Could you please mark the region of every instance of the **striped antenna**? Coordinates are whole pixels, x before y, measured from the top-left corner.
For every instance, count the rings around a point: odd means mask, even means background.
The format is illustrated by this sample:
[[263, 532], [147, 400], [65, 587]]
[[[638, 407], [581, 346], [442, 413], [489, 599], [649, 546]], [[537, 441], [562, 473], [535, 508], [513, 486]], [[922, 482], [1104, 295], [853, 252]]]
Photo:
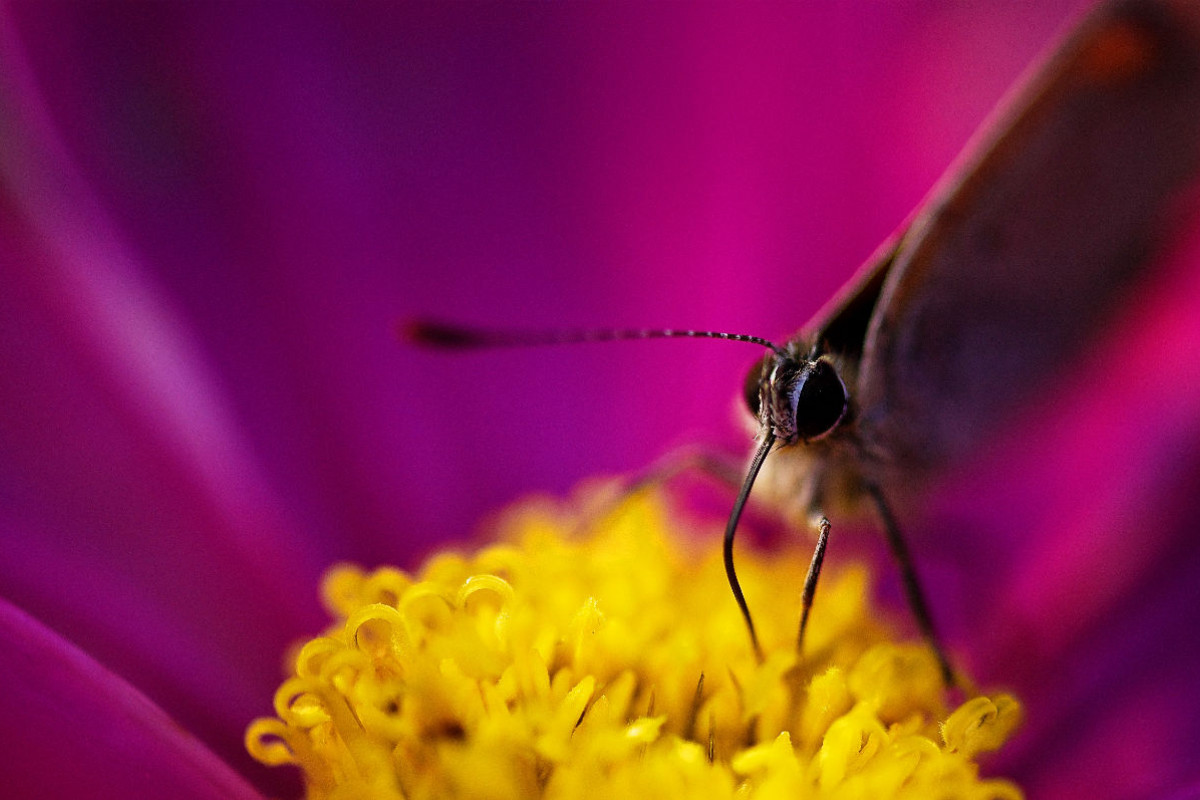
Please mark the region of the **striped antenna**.
[[703, 338], [752, 343], [767, 348], [780, 355], [786, 355], [781, 347], [762, 337], [713, 331], [666, 329], [581, 329], [554, 331], [506, 331], [488, 330], [428, 320], [412, 320], [401, 323], [399, 333], [401, 339], [418, 345], [454, 349], [524, 346], [542, 346], [583, 343], [676, 338]]

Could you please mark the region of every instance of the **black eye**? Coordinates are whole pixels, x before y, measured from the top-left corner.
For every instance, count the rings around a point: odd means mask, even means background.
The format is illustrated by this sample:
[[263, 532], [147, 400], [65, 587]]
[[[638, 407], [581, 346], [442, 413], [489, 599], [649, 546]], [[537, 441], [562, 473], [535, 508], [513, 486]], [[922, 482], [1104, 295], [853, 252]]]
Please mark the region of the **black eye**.
[[794, 416], [796, 431], [799, 437], [806, 440], [816, 439], [830, 432], [841, 420], [847, 411], [847, 399], [845, 387], [833, 365], [826, 360], [820, 359], [805, 366], [794, 386], [792, 396], [795, 412]]

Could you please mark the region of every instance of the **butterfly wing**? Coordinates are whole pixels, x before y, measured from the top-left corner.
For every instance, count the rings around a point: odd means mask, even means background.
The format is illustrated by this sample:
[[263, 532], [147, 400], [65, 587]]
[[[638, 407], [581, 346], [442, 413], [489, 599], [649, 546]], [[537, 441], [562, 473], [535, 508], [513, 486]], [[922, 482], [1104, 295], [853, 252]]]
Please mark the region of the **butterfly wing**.
[[1181, 190], [1187, 187], [1200, 161], [1200, 3], [1125, 2], [1108, 4], [1095, 11], [1025, 83], [1008, 109], [939, 185], [900, 239], [870, 318], [856, 385], [857, 431], [863, 470], [887, 482], [939, 467], [970, 449], [1009, 410], [1078, 349], [1132, 282], [1148, 272]]

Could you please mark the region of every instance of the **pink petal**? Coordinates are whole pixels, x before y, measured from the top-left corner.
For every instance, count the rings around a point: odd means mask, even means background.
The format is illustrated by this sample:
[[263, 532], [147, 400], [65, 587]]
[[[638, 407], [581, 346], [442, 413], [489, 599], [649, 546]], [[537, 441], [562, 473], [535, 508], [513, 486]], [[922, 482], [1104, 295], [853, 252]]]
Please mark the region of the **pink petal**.
[[17, 608], [0, 599], [0, 674], [5, 685], [4, 713], [0, 715], [0, 747], [4, 753], [4, 793], [10, 797], [65, 798], [247, 798], [262, 798], [247, 782], [135, 688]]
[[239, 732], [249, 718], [265, 707], [279, 677], [279, 656], [292, 639], [320, 623], [313, 590], [319, 570], [272, 496], [227, 404], [188, 331], [96, 203], [48, 120], [8, 25], [0, 28], [0, 102], [6, 122], [0, 169], [5, 224], [0, 235], [0, 261], [9, 266], [0, 303], [5, 345], [0, 350], [2, 420], [6, 477], [0, 577], [9, 599], [48, 621], [148, 692], [233, 763], [260, 770], [242, 750]]

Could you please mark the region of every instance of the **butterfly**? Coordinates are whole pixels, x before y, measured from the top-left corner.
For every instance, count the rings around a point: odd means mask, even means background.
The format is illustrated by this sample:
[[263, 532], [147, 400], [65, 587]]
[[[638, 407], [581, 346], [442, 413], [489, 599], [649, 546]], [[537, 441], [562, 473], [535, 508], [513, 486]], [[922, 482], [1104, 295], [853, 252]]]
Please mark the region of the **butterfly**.
[[760, 658], [761, 647], [733, 565], [732, 546], [741, 511], [763, 467], [817, 528], [817, 545], [803, 591], [798, 646], [802, 643], [831, 527], [827, 517], [840, 510], [866, 506], [877, 512], [899, 566], [907, 599], [926, 639], [932, 644], [947, 686], [955, 681], [893, 509], [892, 498], [918, 488], [966, 457], [988, 436], [1035, 400], [1062, 366], [1078, 354], [1132, 286], [1149, 275], [1200, 163], [1200, 4], [1183, 0], [1124, 0], [1097, 5], [1020, 83], [906, 223], [881, 246], [843, 290], [796, 336], [781, 346], [759, 337], [705, 331], [631, 330], [501, 333], [423, 322], [406, 328], [407, 338], [427, 344], [464, 347], [648, 338], [720, 338], [757, 344], [770, 350], [749, 372], [743, 392], [758, 427], [758, 443], [725, 530], [725, 558], [730, 584]]

